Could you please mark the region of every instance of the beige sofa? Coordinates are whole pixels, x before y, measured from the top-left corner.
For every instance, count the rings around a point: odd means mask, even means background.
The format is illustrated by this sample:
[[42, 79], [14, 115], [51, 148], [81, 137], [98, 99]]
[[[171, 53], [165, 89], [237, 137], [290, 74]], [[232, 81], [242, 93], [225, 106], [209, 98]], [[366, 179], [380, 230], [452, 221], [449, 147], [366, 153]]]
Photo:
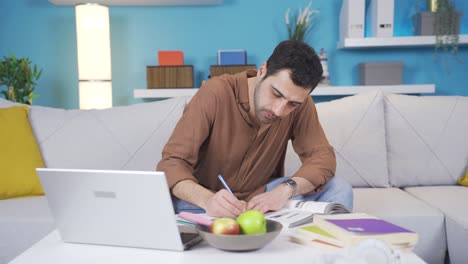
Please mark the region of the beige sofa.
[[[468, 161], [468, 119], [464, 116], [468, 111], [468, 98], [443, 96], [439, 97], [423, 97], [389, 94], [376, 91], [317, 104], [320, 120], [330, 142], [335, 148], [337, 159], [337, 177], [342, 177], [353, 183], [355, 195], [354, 211], [370, 213], [420, 233], [420, 240], [414, 251], [428, 263], [444, 263], [447, 254], [450, 258], [451, 263], [464, 263], [468, 256], [468, 211], [464, 209], [463, 202], [468, 200], [468, 191], [466, 187], [456, 186], [456, 180], [464, 174]], [[100, 169], [153, 170], [161, 155], [161, 150], [190, 98], [181, 97], [160, 101], [102, 110], [85, 111], [56, 109], [36, 106], [30, 108], [29, 120], [47, 167]], [[45, 197], [36, 197], [0, 200], [0, 263], [6, 263], [55, 228]], [[301, 164], [290, 146], [286, 158], [286, 174], [291, 175]], [[11, 102], [0, 99], [0, 108], [12, 106]]]

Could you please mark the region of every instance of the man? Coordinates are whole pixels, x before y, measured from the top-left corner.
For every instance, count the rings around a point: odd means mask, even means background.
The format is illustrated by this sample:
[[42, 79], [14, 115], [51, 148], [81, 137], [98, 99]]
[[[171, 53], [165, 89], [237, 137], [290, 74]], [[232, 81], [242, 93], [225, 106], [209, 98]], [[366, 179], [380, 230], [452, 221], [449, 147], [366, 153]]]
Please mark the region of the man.
[[[323, 71], [318, 57], [313, 49], [304, 43], [296, 41], [284, 41], [277, 46], [271, 56], [257, 71], [253, 70], [234, 75], [225, 75], [208, 80], [190, 101], [163, 151], [162, 159], [156, 168], [166, 173], [169, 187], [173, 195], [176, 212], [184, 211], [203, 212], [216, 217], [235, 217], [246, 210], [255, 209], [263, 212], [281, 209], [291, 197], [299, 196], [306, 200], [328, 201], [339, 202], [352, 209], [352, 190], [349, 184], [338, 178], [333, 178], [336, 164], [333, 148], [329, 145], [318, 119], [314, 103], [309, 94], [321, 80]], [[289, 139], [302, 162], [302, 166], [291, 178], [283, 177], [285, 155]], [[233, 193], [225, 189], [217, 175], [222, 175]]]

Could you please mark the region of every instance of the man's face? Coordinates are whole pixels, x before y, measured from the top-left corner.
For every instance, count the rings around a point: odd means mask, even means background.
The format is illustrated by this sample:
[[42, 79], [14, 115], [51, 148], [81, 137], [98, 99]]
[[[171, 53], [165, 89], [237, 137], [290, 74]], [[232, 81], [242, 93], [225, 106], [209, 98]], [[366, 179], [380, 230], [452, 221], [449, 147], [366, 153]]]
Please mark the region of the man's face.
[[255, 113], [260, 122], [264, 124], [269, 124], [287, 115], [305, 101], [310, 92], [310, 89], [306, 89], [302, 87], [295, 85], [290, 78], [290, 70], [282, 70], [268, 77], [262, 81], [263, 76], [266, 74], [266, 69], [264, 64], [262, 70], [258, 75], [260, 80], [256, 85], [254, 95], [254, 101]]

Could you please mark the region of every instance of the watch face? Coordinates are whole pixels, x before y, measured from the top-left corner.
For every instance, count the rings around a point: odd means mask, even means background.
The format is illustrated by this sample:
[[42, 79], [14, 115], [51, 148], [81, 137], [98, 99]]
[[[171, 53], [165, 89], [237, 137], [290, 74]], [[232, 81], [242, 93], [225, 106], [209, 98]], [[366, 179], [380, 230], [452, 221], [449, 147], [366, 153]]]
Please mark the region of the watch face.
[[295, 181], [291, 179], [289, 179], [284, 182], [284, 183], [288, 185], [292, 190], [292, 193], [291, 197], [294, 197], [296, 192], [296, 189], [297, 185]]
[[295, 181], [291, 179], [288, 179], [286, 182], [293, 188], [297, 187], [295, 186], [297, 185]]

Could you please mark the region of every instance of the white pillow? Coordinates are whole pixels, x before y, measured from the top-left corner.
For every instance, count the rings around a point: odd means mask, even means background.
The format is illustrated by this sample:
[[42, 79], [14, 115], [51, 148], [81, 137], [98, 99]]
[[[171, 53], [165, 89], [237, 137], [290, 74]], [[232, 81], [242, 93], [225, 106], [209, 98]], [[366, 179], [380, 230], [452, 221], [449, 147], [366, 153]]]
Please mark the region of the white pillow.
[[101, 110], [67, 110], [36, 106], [32, 106], [30, 110], [30, 121], [38, 142], [46, 167], [94, 169], [143, 170], [153, 171], [161, 158], [161, 151], [181, 116], [187, 100], [184, 96], [161, 101], [138, 104]]
[[8, 100], [1, 98], [0, 99], [0, 108], [6, 108], [11, 107], [17, 105], [23, 105], [21, 104], [12, 102]]
[[[344, 178], [355, 187], [389, 187], [387, 163], [384, 120], [383, 109], [383, 93], [379, 90], [364, 93], [327, 102], [316, 104], [317, 110], [321, 124], [330, 143], [334, 148], [337, 160], [337, 165], [336, 176]], [[301, 165], [300, 160], [294, 152], [291, 143], [289, 143], [286, 159], [286, 175], [292, 175]]]
[[451, 185], [456, 184], [456, 180], [464, 174], [468, 161], [468, 98], [457, 96], [415, 96], [388, 94], [385, 97], [385, 112], [387, 132], [389, 175], [391, 184], [398, 187], [426, 185]]

